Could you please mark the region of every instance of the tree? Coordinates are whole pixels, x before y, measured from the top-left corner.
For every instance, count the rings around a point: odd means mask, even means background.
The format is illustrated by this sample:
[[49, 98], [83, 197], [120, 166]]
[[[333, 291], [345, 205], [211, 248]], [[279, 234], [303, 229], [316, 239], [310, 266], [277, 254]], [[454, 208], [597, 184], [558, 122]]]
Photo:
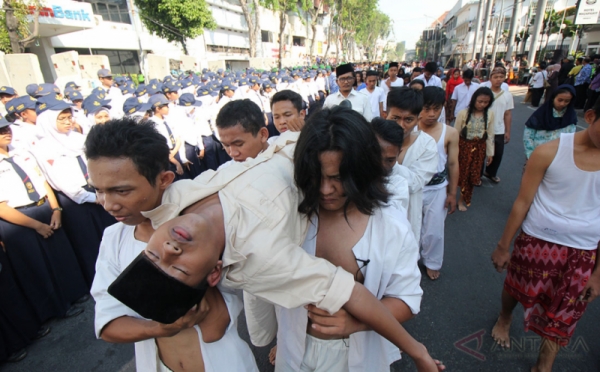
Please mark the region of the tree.
[[[35, 41], [39, 34], [39, 17], [40, 5], [38, 1], [31, 2], [26, 4], [21, 0], [3, 0], [3, 10], [0, 14], [1, 19], [0, 24], [0, 50], [6, 53], [23, 53], [26, 47]], [[28, 25], [28, 15], [33, 15], [33, 31], [30, 31]]]
[[250, 7], [247, 0], [240, 0], [240, 2], [245, 19], [248, 25], [249, 33], [249, 45], [250, 43], [249, 53], [251, 58], [257, 57], [258, 44], [262, 39], [261, 34], [259, 4], [260, 6], [259, 0], [251, 0]]
[[322, 13], [325, 5], [329, 5], [333, 2], [330, 0], [320, 0], [315, 4], [308, 7], [307, 12], [310, 17], [310, 24], [312, 32], [312, 37], [310, 47], [310, 53], [311, 61], [314, 56], [315, 52], [316, 41], [317, 27], [318, 18]]
[[391, 31], [391, 20], [387, 15], [375, 8], [372, 9], [362, 16], [358, 21], [355, 38], [356, 42], [365, 49], [369, 58], [373, 58], [377, 53], [377, 40], [381, 39], [386, 40]]
[[210, 9], [204, 0], [134, 0], [139, 12], [142, 21], [149, 31], [171, 42], [181, 42], [184, 53], [188, 54], [186, 43], [186, 39], [193, 39], [202, 34], [205, 28], [210, 29], [216, 28], [216, 24], [212, 16]]
[[279, 29], [279, 44], [278, 67], [282, 69], [282, 64], [284, 49], [284, 35], [288, 20], [289, 14], [287, 13], [298, 14], [301, 9], [306, 9], [309, 0], [303, 0], [299, 1], [291, 0], [263, 0], [262, 5], [266, 8], [279, 13], [280, 26]]

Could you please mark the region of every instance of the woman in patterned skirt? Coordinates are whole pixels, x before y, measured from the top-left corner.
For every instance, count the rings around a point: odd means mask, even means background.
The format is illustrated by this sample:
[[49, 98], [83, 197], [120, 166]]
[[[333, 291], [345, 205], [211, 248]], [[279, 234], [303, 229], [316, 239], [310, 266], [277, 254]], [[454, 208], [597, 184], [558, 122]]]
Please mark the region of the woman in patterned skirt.
[[481, 184], [481, 170], [487, 155], [486, 165], [490, 164], [494, 155], [494, 113], [488, 110], [492, 105], [494, 98], [493, 92], [488, 87], [483, 87], [476, 90], [472, 97], [468, 108], [459, 112], [456, 118], [455, 127], [460, 136], [459, 141], [459, 185], [461, 192], [458, 206], [460, 211], [466, 211], [468, 206], [470, 206], [474, 186]]

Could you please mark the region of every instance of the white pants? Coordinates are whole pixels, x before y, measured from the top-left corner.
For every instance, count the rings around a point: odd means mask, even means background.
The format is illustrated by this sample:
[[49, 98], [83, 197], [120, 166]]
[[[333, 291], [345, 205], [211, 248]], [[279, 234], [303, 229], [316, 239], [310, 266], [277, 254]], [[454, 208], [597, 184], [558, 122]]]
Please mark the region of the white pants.
[[447, 195], [446, 187], [435, 189], [429, 189], [425, 188], [423, 194], [423, 216], [420, 241], [422, 262], [428, 268], [432, 270], [440, 270], [442, 266], [444, 250], [444, 232], [445, 220], [447, 213], [445, 206]]
[[307, 334], [306, 337], [304, 358], [300, 367], [300, 372], [348, 372], [348, 359], [349, 339], [327, 340], [318, 339]]

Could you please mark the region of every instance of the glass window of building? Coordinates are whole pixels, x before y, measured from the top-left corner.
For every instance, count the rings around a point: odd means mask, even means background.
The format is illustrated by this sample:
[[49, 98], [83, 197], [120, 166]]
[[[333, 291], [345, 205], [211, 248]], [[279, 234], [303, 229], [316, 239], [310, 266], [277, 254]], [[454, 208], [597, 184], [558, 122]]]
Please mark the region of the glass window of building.
[[85, 2], [92, 4], [94, 14], [102, 16], [103, 20], [106, 21], [131, 24], [131, 22], [129, 14], [129, 10], [127, 4], [127, 0], [79, 0]]

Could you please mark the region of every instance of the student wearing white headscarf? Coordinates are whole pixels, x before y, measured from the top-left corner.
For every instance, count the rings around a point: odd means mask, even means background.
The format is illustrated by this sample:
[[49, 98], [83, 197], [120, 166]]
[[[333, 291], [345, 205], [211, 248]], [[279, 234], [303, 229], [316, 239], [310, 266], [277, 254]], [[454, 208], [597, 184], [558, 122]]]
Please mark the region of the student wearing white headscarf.
[[44, 139], [37, 144], [34, 153], [48, 182], [56, 192], [60, 204], [64, 211], [63, 215], [65, 230], [74, 248], [81, 268], [89, 288], [92, 283], [95, 272], [95, 264], [102, 235], [105, 228], [116, 222], [97, 202], [96, 193], [88, 184], [87, 161], [83, 153], [85, 136], [74, 130], [73, 109], [69, 104], [52, 97], [39, 101], [38, 109], [39, 113], [37, 123], [45, 134]]

